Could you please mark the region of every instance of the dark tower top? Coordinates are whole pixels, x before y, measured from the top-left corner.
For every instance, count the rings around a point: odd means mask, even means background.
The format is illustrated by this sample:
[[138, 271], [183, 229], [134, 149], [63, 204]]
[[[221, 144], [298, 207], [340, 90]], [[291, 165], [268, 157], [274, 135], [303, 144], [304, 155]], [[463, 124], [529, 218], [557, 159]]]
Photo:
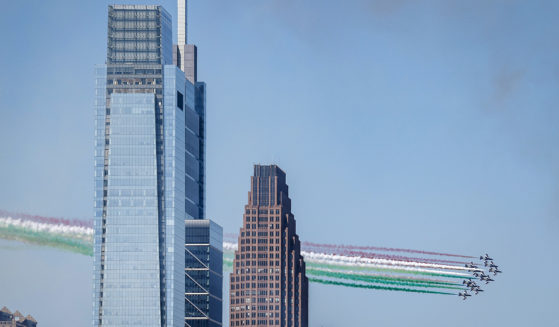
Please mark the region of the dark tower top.
[[260, 206], [267, 206], [284, 205], [288, 211], [290, 208], [290, 201], [288, 191], [288, 187], [286, 183], [286, 174], [277, 165], [254, 165], [254, 174], [251, 178], [251, 188], [252, 192], [249, 192], [249, 205]]

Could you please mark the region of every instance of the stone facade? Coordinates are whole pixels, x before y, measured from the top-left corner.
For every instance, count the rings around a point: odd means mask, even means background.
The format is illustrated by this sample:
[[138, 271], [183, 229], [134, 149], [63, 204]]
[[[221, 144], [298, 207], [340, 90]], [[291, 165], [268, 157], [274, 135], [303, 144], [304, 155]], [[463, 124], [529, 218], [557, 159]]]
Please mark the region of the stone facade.
[[308, 327], [308, 280], [305, 274], [305, 263], [300, 253], [300, 243], [296, 230], [296, 223], [292, 213], [285, 173], [276, 165], [255, 165], [254, 174], [251, 178], [251, 188], [243, 217], [243, 224], [240, 230], [238, 245], [233, 264], [233, 272], [230, 277], [230, 326], [263, 326]]

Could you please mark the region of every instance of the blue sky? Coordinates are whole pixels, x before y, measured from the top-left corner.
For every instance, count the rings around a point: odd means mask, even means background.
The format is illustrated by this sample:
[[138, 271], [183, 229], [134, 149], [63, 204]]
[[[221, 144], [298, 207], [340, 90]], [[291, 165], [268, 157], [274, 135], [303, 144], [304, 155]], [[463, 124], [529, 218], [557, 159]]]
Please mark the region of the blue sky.
[[[343, 1], [248, 0], [234, 1], [189, 1], [189, 41], [198, 45], [200, 79], [208, 83], [207, 196], [208, 216], [220, 223], [228, 233], [239, 231], [253, 163], [276, 163], [286, 171], [300, 239], [307, 241], [403, 247], [470, 254], [491, 253], [505, 272], [484, 294], [465, 303], [453, 298], [311, 285], [310, 326], [464, 326], [473, 324], [484, 326], [558, 325], [559, 285], [555, 279], [559, 246], [559, 34], [559, 3], [552, 1], [447, 1], [365, 0]], [[93, 119], [93, 66], [105, 62], [107, 1], [12, 1], [3, 3], [0, 15], [0, 113], [0, 209], [87, 219], [92, 215]], [[0, 273], [0, 304], [32, 314], [44, 325], [72, 326], [90, 324], [90, 260], [73, 254], [4, 242], [0, 244], [0, 255], [14, 266], [13, 271]], [[168, 10], [176, 20], [175, 1], [160, 1]], [[122, 1], [126, 3], [154, 3], [146, 1]]]

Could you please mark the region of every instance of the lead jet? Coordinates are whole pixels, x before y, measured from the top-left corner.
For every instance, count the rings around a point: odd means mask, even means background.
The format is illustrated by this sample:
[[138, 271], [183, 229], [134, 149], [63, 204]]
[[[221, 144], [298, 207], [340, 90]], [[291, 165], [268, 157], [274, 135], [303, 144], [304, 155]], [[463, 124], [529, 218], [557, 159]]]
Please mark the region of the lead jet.
[[486, 284], [490, 284], [488, 283], [494, 281], [490, 276], [488, 276], [484, 279], [481, 280], [485, 280]]
[[489, 272], [493, 272], [494, 274], [495, 277], [497, 274], [498, 273], [502, 273], [502, 271], [501, 271], [497, 268], [491, 268], [490, 267]]
[[471, 289], [473, 290], [471, 291], [475, 292], [476, 296], [479, 292], [483, 292], [483, 290], [478, 286], [477, 286]]
[[480, 256], [480, 260], [489, 261], [489, 260], [493, 260], [494, 259], [490, 258], [488, 254], [486, 252], [485, 256]]
[[466, 298], [472, 295], [470, 294], [468, 294], [467, 291], [463, 291], [465, 292], [459, 292], [458, 295], [459, 297], [463, 297], [463, 301], [464, 300], [468, 299]]

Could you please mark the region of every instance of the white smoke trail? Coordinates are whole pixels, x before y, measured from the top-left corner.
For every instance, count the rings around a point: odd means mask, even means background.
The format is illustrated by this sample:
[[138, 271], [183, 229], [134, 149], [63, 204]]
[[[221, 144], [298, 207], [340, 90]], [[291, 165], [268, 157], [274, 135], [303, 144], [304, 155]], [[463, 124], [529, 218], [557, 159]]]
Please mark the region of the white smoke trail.
[[17, 219], [9, 217], [5, 218], [0, 218], [0, 227], [12, 227], [21, 228], [29, 231], [38, 232], [42, 232], [59, 235], [68, 236], [85, 239], [91, 239], [94, 233], [93, 229], [88, 227], [76, 226], [70, 226], [61, 224], [57, 224], [41, 223], [27, 220]]
[[[311, 252], [302, 251], [301, 254], [306, 258], [318, 260], [331, 260], [341, 262], [355, 263], [372, 264], [378, 264], [391, 266], [427, 268], [454, 270], [468, 271], [475, 270], [472, 268], [458, 266], [437, 264], [417, 262], [393, 260], [376, 258], [371, 258], [353, 257], [334, 254], [330, 254]], [[477, 270], [482, 271], [481, 269], [475, 269]]]
[[238, 248], [238, 244], [236, 243], [228, 242], [224, 241], [223, 244], [223, 249], [225, 250], [236, 251]]
[[[305, 260], [311, 263], [334, 265], [340, 266], [355, 267], [377, 269], [397, 269], [412, 272], [420, 272], [452, 275], [466, 277], [470, 277], [469, 274], [447, 271], [427, 269], [422, 268], [437, 268], [435, 267], [421, 267], [406, 265], [400, 265], [398, 261], [379, 259], [371, 259], [354, 257], [350, 257], [302, 251], [301, 253]], [[223, 242], [223, 249], [233, 251], [237, 250], [237, 243]], [[457, 270], [467, 270], [467, 268], [460, 267], [448, 266], [453, 270], [456, 268], [460, 268]], [[374, 262], [376, 261], [393, 261], [393, 263], [389, 264], [381, 262]], [[409, 262], [401, 262], [405, 264], [409, 264]], [[446, 266], [444, 265], [433, 265], [436, 266]]]
[[456, 276], [461, 277], [472, 277], [468, 274], [449, 271], [435, 270], [419, 268], [407, 267], [403, 266], [385, 265], [380, 264], [360, 263], [343, 262], [339, 261], [326, 260], [308, 259], [305, 256], [305, 260], [312, 263], [341, 266], [354, 267], [376, 269], [381, 269], [392, 270], [396, 269], [404, 271], [409, 271], [410, 273], [417, 272], [421, 273], [440, 274]]

